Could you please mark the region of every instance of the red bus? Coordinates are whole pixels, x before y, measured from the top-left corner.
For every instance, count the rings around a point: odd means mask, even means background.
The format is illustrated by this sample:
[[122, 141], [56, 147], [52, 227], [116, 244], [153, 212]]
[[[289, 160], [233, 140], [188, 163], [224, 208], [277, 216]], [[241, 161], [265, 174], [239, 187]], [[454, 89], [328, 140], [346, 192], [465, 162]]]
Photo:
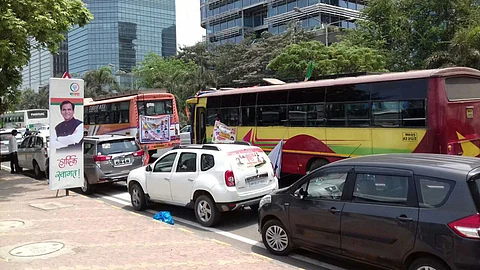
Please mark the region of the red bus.
[[[142, 146], [143, 149], [148, 150], [150, 156], [158, 151], [158, 149], [168, 149], [180, 144], [179, 127], [179, 118], [174, 95], [166, 92], [165, 90], [154, 90], [150, 91], [138, 91], [115, 94], [103, 96], [95, 99], [85, 98], [84, 122], [85, 128], [89, 135], [117, 134], [122, 135], [135, 136]], [[163, 138], [146, 140], [142, 136], [145, 129], [149, 128], [150, 135], [155, 135], [160, 132], [165, 133]], [[155, 118], [163, 117], [169, 125], [162, 124], [162, 128], [165, 126], [165, 131], [160, 129], [160, 124], [155, 124]], [[141, 122], [147, 119], [153, 123]], [[138, 131], [141, 130], [142, 134]]]
[[477, 116], [480, 112], [480, 71], [471, 68], [453, 67], [449, 68], [369, 75], [274, 85], [219, 91], [202, 94], [187, 101], [192, 113], [192, 128], [194, 142], [203, 143], [211, 140], [215, 118], [227, 125], [237, 129], [237, 140], [243, 140], [269, 151], [283, 139], [282, 164], [282, 172], [290, 174], [303, 174], [325, 164], [346, 158], [370, 154], [393, 153], [433, 153], [480, 157], [480, 121]]

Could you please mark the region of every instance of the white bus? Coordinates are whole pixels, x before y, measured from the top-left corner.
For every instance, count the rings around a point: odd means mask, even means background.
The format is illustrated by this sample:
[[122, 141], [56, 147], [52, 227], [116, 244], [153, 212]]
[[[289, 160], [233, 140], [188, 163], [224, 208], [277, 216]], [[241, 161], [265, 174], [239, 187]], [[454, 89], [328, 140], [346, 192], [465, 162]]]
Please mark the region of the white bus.
[[8, 112], [0, 116], [0, 127], [8, 129], [28, 128], [31, 130], [35, 130], [41, 127], [49, 124], [49, 111], [46, 109], [32, 109], [28, 110], [21, 110], [12, 112]]

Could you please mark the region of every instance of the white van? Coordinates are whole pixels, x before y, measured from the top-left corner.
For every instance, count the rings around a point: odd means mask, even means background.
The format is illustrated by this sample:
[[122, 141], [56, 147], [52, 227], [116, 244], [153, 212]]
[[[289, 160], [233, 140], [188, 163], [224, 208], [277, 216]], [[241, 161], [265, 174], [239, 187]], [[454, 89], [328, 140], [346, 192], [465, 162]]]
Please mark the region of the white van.
[[231, 211], [248, 206], [253, 210], [257, 210], [260, 199], [278, 188], [278, 180], [274, 174], [272, 165], [268, 157], [261, 148], [244, 144], [207, 144], [199, 145], [178, 146], [164, 154], [152, 164], [131, 171], [127, 179], [127, 185], [131, 198], [132, 206], [137, 210], [145, 209], [148, 201], [158, 202], [189, 207], [193, 208], [198, 222], [204, 226], [213, 226], [219, 221], [221, 212]]

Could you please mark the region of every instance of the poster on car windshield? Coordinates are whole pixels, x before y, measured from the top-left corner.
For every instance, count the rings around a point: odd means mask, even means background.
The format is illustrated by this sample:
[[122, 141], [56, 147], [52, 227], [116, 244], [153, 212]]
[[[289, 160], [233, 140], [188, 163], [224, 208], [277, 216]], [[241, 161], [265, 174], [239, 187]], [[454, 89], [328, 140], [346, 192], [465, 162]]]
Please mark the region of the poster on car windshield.
[[84, 130], [83, 121], [84, 110], [83, 106], [84, 96], [84, 81], [80, 79], [50, 78], [49, 102], [50, 118], [49, 123], [50, 127], [49, 131], [50, 135], [49, 154], [49, 186], [50, 190], [66, 189], [80, 187], [84, 186], [84, 177], [83, 166], [84, 162], [83, 155], [83, 134]]
[[236, 141], [236, 128], [231, 128], [217, 120], [216, 119], [213, 132], [212, 141], [214, 143], [232, 143]]
[[[157, 116], [140, 116], [140, 123], [139, 131], [140, 135], [139, 137], [141, 143], [154, 143], [169, 142], [172, 136], [171, 131], [171, 122], [170, 115], [161, 115]], [[174, 128], [174, 133], [176, 129], [178, 128]]]

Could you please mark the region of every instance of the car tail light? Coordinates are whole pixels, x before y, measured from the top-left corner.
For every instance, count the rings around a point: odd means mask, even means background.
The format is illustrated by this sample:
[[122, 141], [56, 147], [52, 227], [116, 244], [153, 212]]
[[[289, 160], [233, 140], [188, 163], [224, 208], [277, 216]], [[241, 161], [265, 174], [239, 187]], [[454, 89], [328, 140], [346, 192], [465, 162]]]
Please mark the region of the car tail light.
[[233, 171], [229, 170], [228, 169], [225, 173], [225, 182], [228, 187], [232, 187], [235, 186], [235, 179]]
[[112, 157], [111, 156], [99, 155], [95, 155], [94, 157], [94, 161], [96, 162], [103, 161], [107, 161], [112, 159]]
[[138, 151], [131, 154], [135, 157], [138, 157], [143, 156], [145, 152], [143, 150], [140, 150]]
[[448, 226], [456, 233], [462, 237], [468, 238], [479, 239], [480, 239], [480, 214], [477, 213], [477, 214], [463, 218], [459, 220], [449, 223]]

